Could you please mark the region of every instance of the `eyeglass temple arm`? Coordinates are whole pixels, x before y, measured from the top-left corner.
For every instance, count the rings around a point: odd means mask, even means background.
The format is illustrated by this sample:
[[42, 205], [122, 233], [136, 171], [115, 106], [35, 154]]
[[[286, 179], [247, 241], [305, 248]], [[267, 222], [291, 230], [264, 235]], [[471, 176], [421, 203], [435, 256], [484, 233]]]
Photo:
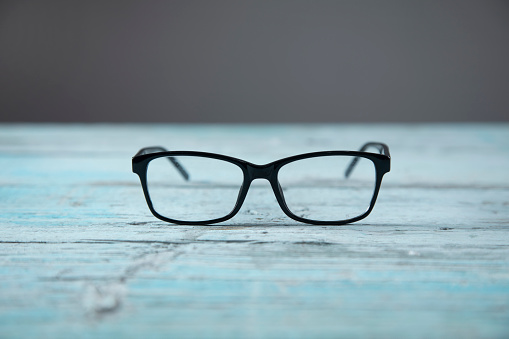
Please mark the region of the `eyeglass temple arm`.
[[[172, 163], [172, 164], [179, 172], [186, 181], [188, 181], [190, 177], [188, 173], [184, 168], [178, 161], [176, 158], [170, 156], [166, 158]], [[135, 156], [154, 153], [159, 152], [164, 152], [169, 151], [165, 148], [160, 146], [150, 146], [152, 147], [147, 147], [143, 148], [140, 150], [138, 152]]]
[[[386, 144], [377, 142], [369, 142], [367, 143], [366, 143], [361, 147], [359, 151], [363, 152], [368, 148], [372, 147], [376, 148], [379, 152], [379, 153], [390, 157], [390, 154], [388, 146]], [[345, 178], [348, 178], [355, 167], [359, 159], [359, 157], [355, 157], [351, 162], [347, 168], [345, 172]]]

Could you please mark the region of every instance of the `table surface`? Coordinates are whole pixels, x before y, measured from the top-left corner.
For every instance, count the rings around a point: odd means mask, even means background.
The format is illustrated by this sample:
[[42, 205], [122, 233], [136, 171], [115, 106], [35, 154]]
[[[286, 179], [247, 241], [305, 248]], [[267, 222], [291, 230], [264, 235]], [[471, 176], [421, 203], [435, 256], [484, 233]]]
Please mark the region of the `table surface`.
[[[143, 337], [392, 337], [429, 338], [438, 337], [509, 338], [509, 124], [274, 125], [56, 125], [0, 124], [0, 337]], [[267, 181], [260, 181], [250, 192], [239, 214], [228, 222], [207, 226], [180, 226], [162, 222], [151, 215], [145, 203], [137, 176], [131, 172], [131, 157], [143, 146], [161, 145], [173, 150], [200, 150], [226, 154], [261, 164], [294, 154], [323, 150], [356, 150], [366, 141], [383, 141], [391, 147], [393, 169], [385, 177], [375, 209], [368, 218], [346, 226], [313, 226], [292, 221], [281, 212]]]

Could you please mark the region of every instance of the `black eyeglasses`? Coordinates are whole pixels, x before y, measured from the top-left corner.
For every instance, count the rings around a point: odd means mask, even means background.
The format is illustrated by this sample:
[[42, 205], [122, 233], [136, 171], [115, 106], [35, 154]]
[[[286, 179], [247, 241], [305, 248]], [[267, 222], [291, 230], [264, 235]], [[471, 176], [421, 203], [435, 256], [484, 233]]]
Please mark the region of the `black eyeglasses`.
[[[358, 151], [322, 151], [292, 156], [263, 165], [257, 165], [235, 158], [218, 154], [193, 151], [168, 151], [161, 147], [149, 147], [141, 149], [132, 159], [133, 172], [139, 176], [148, 206], [154, 216], [164, 221], [189, 225], [218, 223], [230, 219], [240, 210], [252, 181], [256, 179], [265, 179], [269, 181], [280, 207], [288, 217], [301, 222], [319, 225], [342, 225], [360, 220], [368, 216], [374, 207], [384, 174], [390, 171], [390, 153], [387, 145], [376, 142], [368, 142]], [[371, 147], [376, 148], [378, 153], [364, 152]]]

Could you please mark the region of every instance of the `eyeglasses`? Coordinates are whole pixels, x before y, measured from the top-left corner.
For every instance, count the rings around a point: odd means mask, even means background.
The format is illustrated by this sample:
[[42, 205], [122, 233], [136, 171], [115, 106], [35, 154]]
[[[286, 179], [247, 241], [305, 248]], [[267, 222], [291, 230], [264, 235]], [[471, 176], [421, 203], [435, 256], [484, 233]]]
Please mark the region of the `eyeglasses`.
[[[269, 181], [276, 198], [282, 210], [288, 217], [301, 222], [319, 225], [342, 225], [360, 220], [368, 216], [374, 207], [384, 174], [390, 171], [390, 153], [387, 145], [376, 142], [370, 142], [363, 145], [359, 151], [327, 151], [308, 153], [289, 157], [263, 165], [256, 165], [240, 159], [218, 154], [193, 151], [168, 151], [162, 147], [149, 147], [141, 149], [132, 159], [132, 170], [139, 176], [148, 207], [154, 216], [164, 221], [189, 225], [218, 223], [232, 218], [240, 209], [253, 180], [258, 179], [265, 179]], [[369, 148], [376, 148], [378, 153], [364, 152]]]

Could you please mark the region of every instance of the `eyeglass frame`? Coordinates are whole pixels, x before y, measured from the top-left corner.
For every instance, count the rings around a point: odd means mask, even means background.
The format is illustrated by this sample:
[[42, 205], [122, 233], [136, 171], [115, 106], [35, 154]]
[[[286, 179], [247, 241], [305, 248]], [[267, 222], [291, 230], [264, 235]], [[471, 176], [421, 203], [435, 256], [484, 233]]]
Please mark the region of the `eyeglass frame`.
[[[219, 223], [233, 218], [240, 210], [246, 197], [251, 184], [256, 179], [266, 179], [270, 184], [281, 209], [289, 218], [301, 222], [314, 225], [343, 225], [358, 221], [367, 217], [373, 209], [380, 189], [383, 176], [390, 171], [391, 156], [387, 145], [379, 142], [368, 142], [361, 147], [359, 151], [346, 151], [342, 150], [311, 152], [283, 158], [264, 165], [257, 165], [241, 159], [220, 154], [197, 151], [169, 151], [160, 146], [144, 147], [132, 157], [132, 171], [139, 177], [147, 204], [152, 214], [158, 219], [175, 224], [186, 225], [199, 225]], [[362, 214], [353, 218], [333, 221], [327, 221], [308, 219], [293, 214], [286, 204], [282, 190], [278, 180], [279, 170], [284, 166], [295, 161], [318, 157], [325, 157], [328, 156], [349, 156], [354, 158], [345, 171], [345, 177], [348, 177], [354, 168], [360, 157], [371, 160], [375, 167], [376, 176], [374, 192], [368, 209]], [[154, 209], [147, 185], [147, 174], [148, 164], [154, 159], [166, 157], [175, 167], [185, 179], [190, 180], [187, 172], [174, 157], [178, 156], [190, 156], [214, 159], [224, 161], [238, 166], [243, 171], [243, 181], [233, 210], [224, 217], [200, 221], [186, 221], [169, 218], [160, 214]], [[368, 147], [374, 147], [378, 149], [379, 153], [364, 152]]]

